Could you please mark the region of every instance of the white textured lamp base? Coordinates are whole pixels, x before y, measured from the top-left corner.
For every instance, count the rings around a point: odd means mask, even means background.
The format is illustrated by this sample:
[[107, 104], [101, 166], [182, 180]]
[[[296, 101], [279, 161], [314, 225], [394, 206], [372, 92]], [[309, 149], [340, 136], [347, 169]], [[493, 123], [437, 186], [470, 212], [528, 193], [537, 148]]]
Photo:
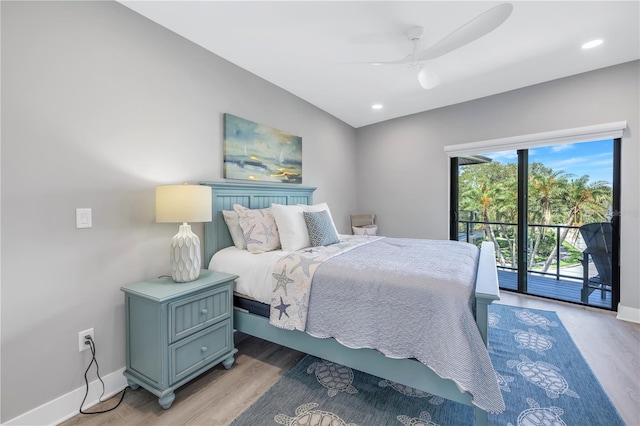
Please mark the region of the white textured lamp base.
[[191, 231], [191, 226], [185, 223], [179, 227], [179, 232], [172, 238], [171, 245], [170, 259], [172, 272], [172, 277], [175, 282], [188, 282], [196, 280], [199, 276], [201, 267], [200, 244], [199, 237]]

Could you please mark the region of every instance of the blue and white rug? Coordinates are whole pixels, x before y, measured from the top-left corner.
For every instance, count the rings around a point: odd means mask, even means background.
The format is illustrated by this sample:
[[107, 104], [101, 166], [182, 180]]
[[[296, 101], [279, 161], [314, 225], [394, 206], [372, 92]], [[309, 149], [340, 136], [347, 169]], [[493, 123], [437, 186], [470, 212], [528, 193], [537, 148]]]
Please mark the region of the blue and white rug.
[[[506, 409], [501, 415], [489, 415], [489, 425], [522, 426], [601, 425], [612, 426], [625, 424], [555, 313], [502, 305], [491, 305], [490, 310], [489, 349], [492, 362], [498, 374]], [[423, 426], [473, 424], [473, 410], [469, 407], [310, 356], [306, 356], [280, 380], [234, 421], [231, 425], [350, 425], [402, 425]]]

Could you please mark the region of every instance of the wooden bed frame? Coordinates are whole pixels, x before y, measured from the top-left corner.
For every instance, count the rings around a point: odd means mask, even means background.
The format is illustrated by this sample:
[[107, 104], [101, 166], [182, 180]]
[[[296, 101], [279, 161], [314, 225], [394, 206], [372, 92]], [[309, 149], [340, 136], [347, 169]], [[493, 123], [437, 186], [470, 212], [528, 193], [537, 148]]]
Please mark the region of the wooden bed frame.
[[[349, 349], [333, 339], [317, 339], [303, 332], [286, 330], [271, 326], [268, 319], [239, 309], [235, 309], [233, 321], [235, 330], [275, 343], [379, 377], [412, 387], [438, 396], [474, 407], [476, 426], [485, 426], [488, 421], [487, 413], [473, 405], [469, 394], [461, 392], [452, 380], [441, 378], [425, 365], [414, 359], [390, 359], [373, 349]], [[206, 267], [213, 255], [219, 250], [234, 245], [222, 215], [222, 210], [233, 210], [233, 204], [239, 204], [249, 208], [265, 208], [274, 203], [287, 205], [294, 204], [313, 204], [313, 193], [316, 188], [309, 187], [243, 183], [213, 182], [201, 182], [212, 188], [213, 222], [205, 223], [204, 234], [204, 258]], [[494, 301], [500, 299], [495, 259], [494, 247], [492, 243], [483, 243], [476, 280], [476, 320], [483, 340], [487, 345], [488, 306]]]

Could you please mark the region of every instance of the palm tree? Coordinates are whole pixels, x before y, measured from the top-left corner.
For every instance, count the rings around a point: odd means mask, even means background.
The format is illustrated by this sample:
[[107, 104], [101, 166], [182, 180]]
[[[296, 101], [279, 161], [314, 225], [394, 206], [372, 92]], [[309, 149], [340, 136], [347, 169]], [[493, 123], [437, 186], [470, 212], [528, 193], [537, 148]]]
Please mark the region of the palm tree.
[[[562, 199], [566, 198], [567, 184], [568, 183], [563, 171], [555, 171], [549, 168], [545, 167], [540, 163], [532, 163], [530, 171], [530, 191], [529, 198], [532, 202], [529, 207], [530, 215], [530, 221], [535, 223], [534, 216], [536, 212], [539, 215], [541, 224], [545, 226], [534, 229], [535, 241], [530, 254], [528, 268], [531, 269], [535, 261], [541, 240], [546, 234], [548, 227], [552, 222], [552, 211], [551, 206], [553, 200]], [[536, 205], [539, 209], [535, 209]]]
[[[584, 175], [581, 177], [568, 183], [566, 204], [569, 206], [567, 225], [572, 226], [579, 226], [585, 223], [585, 220], [594, 221], [600, 221], [606, 218], [606, 214], [609, 206], [612, 200], [612, 190], [608, 183], [604, 181], [597, 181], [589, 183], [589, 175]], [[543, 272], [547, 271], [556, 255], [557, 247], [554, 248], [543, 266]], [[564, 243], [570, 228], [565, 228], [562, 232], [560, 238], [560, 244]]]
[[494, 216], [496, 221], [501, 223], [498, 227], [500, 236], [506, 240], [508, 244], [510, 252], [511, 266], [515, 268], [517, 264], [517, 243], [518, 239], [517, 226], [512, 225], [518, 222], [518, 192], [517, 187], [518, 185], [515, 170], [510, 170], [507, 166], [505, 175], [497, 192], [495, 199]]
[[[479, 211], [482, 222], [492, 222], [497, 220], [497, 207], [495, 201], [503, 194], [507, 193], [504, 183], [505, 176], [509, 176], [508, 165], [503, 164], [496, 162], [482, 164], [465, 166], [459, 182], [460, 190], [460, 200], [459, 204], [462, 209]], [[483, 227], [490, 241], [494, 243], [499, 262], [501, 266], [506, 266], [506, 262], [502, 252], [493, 228], [491, 224], [487, 223]]]

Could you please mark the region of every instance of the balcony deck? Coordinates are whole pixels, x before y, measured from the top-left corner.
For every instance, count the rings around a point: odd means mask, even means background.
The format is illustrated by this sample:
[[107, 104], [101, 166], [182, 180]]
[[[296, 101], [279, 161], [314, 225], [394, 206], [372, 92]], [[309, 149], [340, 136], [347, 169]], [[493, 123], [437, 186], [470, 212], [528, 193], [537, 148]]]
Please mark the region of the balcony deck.
[[[570, 279], [562, 278], [558, 280], [554, 278], [533, 273], [529, 273], [528, 278], [528, 294], [537, 295], [570, 302], [581, 303], [581, 297], [582, 281], [579, 279]], [[515, 271], [498, 269], [498, 280], [501, 288], [517, 291], [517, 275]], [[611, 308], [611, 292], [605, 292], [605, 299], [601, 299], [601, 292], [597, 290], [590, 293], [588, 305], [609, 309]]]

